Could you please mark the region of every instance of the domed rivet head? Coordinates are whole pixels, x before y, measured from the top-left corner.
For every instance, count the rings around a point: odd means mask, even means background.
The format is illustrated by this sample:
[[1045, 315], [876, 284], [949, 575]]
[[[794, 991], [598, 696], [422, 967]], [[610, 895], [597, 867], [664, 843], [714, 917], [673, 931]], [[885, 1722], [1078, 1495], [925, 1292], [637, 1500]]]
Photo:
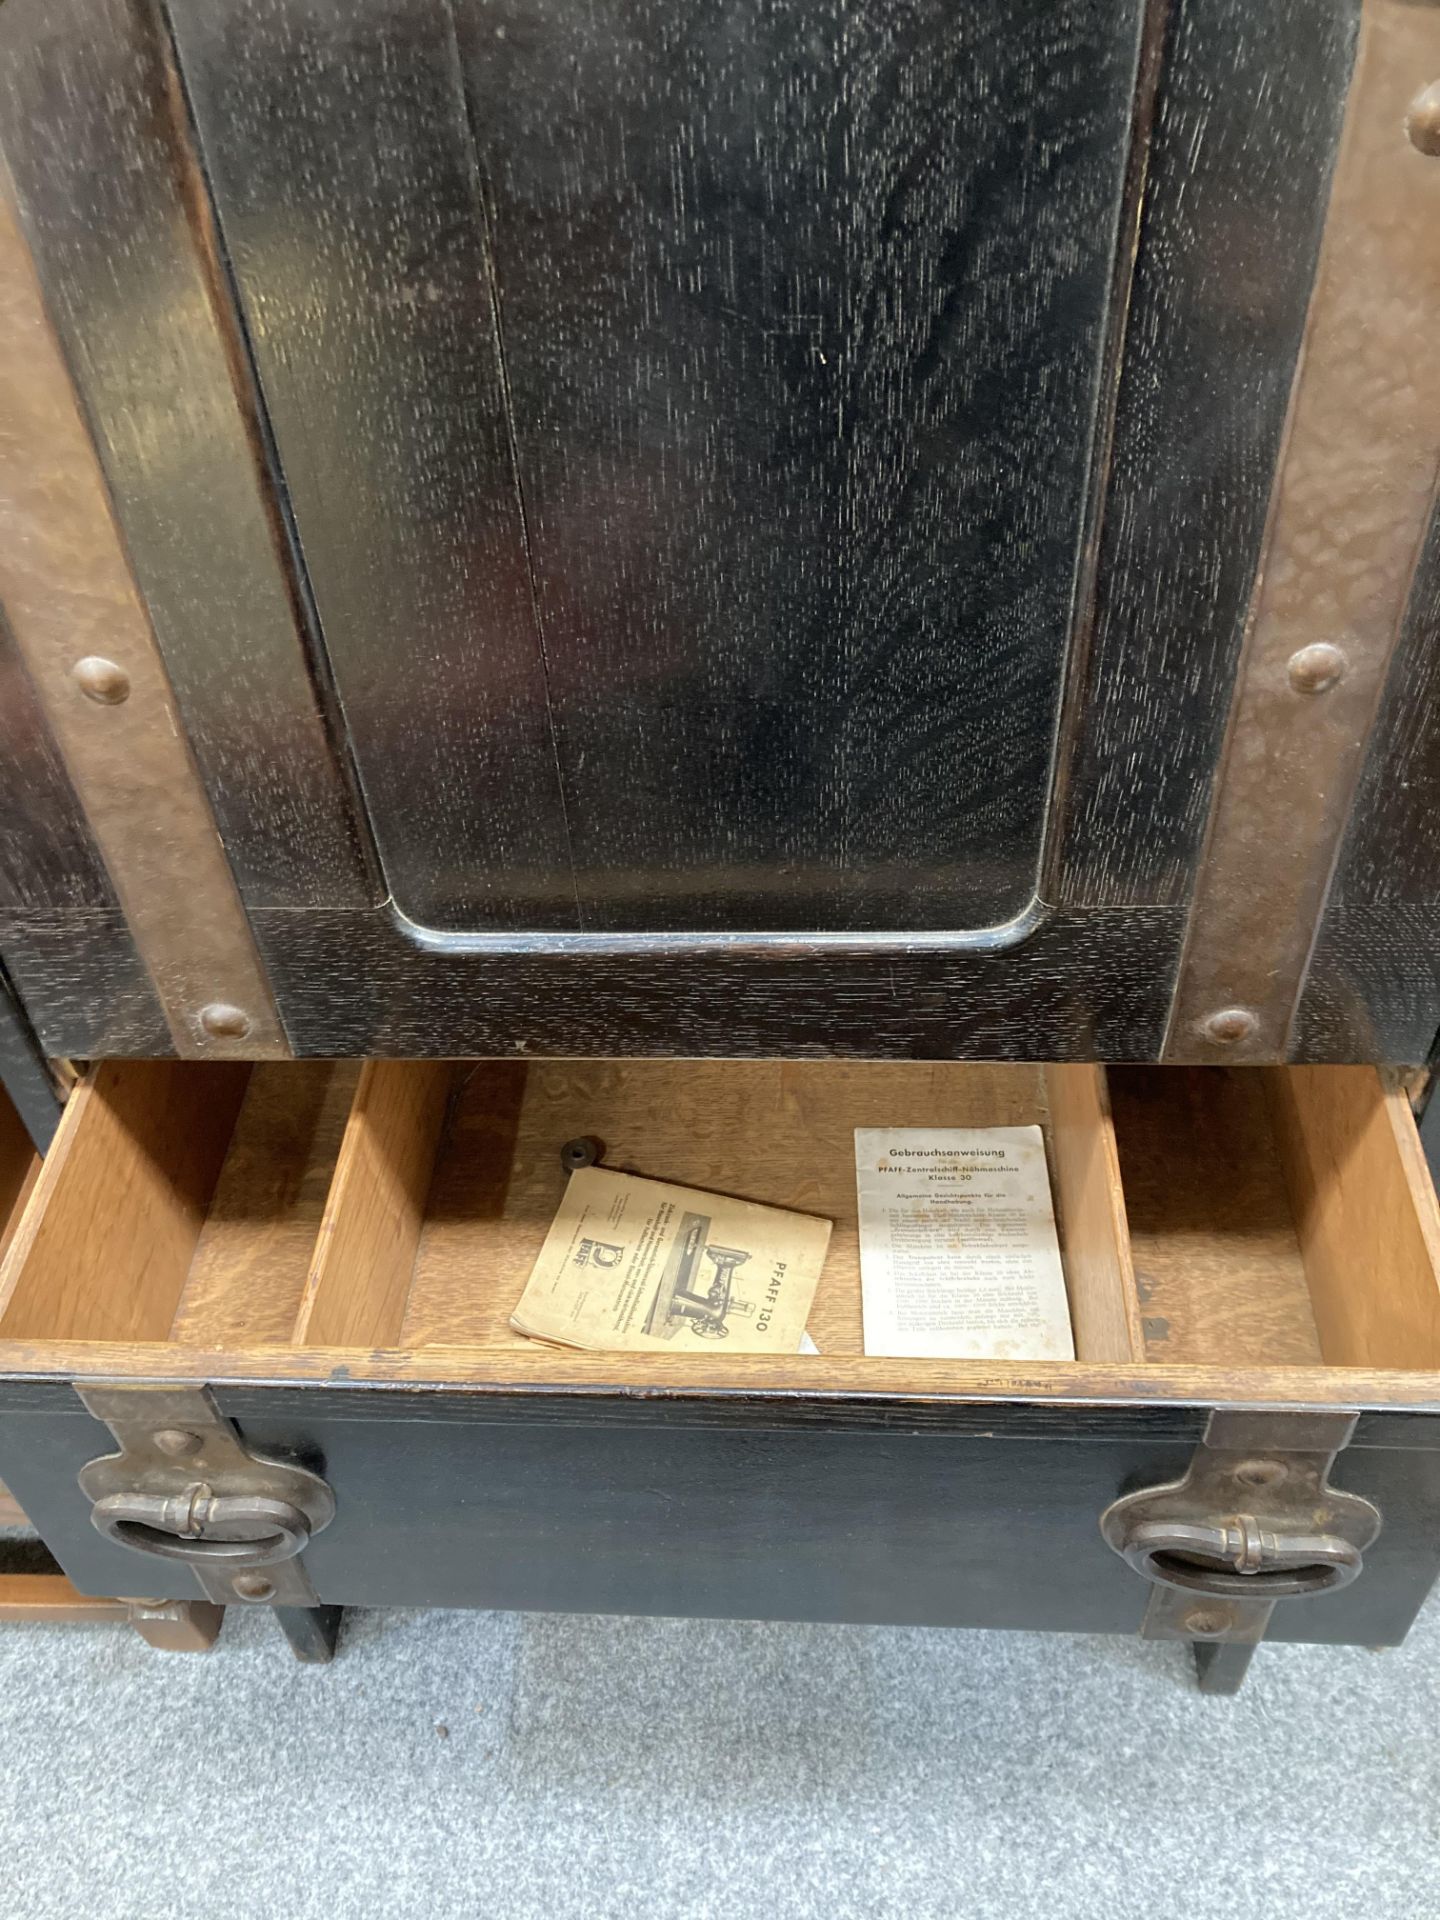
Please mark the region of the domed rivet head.
[[153, 1434], [152, 1439], [156, 1448], [168, 1457], [179, 1459], [189, 1457], [199, 1452], [203, 1443], [201, 1437], [193, 1433], [177, 1429], [164, 1429]]
[[100, 656], [85, 656], [71, 668], [71, 676], [87, 698], [101, 705], [118, 705], [128, 699], [131, 689], [129, 677], [121, 666], [115, 662]]
[[1406, 130], [1411, 144], [1422, 153], [1431, 156], [1440, 156], [1440, 82], [1434, 82], [1423, 89], [1413, 100], [1407, 113]]
[[243, 1600], [258, 1602], [271, 1598], [275, 1592], [274, 1582], [262, 1572], [239, 1573], [232, 1582], [233, 1590]]
[[1287, 668], [1289, 682], [1296, 692], [1309, 695], [1324, 693], [1336, 685], [1344, 676], [1348, 663], [1345, 655], [1337, 646], [1321, 642], [1304, 647], [1291, 656]]
[[217, 1039], [243, 1039], [249, 1032], [251, 1023], [248, 1015], [241, 1009], [227, 1003], [211, 1003], [202, 1009], [199, 1017], [201, 1026], [207, 1035]]
[[1258, 1030], [1258, 1018], [1250, 1010], [1239, 1007], [1223, 1008], [1212, 1014], [1203, 1022], [1202, 1029], [1205, 1038], [1219, 1045], [1232, 1046], [1252, 1038]]
[[1228, 1609], [1216, 1607], [1200, 1607], [1189, 1610], [1184, 1616], [1183, 1623], [1186, 1634], [1199, 1638], [1215, 1638], [1226, 1632], [1231, 1625], [1231, 1617]]
[[1239, 1483], [1249, 1488], [1260, 1489], [1272, 1488], [1282, 1483], [1287, 1477], [1288, 1469], [1284, 1463], [1274, 1460], [1257, 1459], [1244, 1461], [1234, 1468], [1234, 1477]]

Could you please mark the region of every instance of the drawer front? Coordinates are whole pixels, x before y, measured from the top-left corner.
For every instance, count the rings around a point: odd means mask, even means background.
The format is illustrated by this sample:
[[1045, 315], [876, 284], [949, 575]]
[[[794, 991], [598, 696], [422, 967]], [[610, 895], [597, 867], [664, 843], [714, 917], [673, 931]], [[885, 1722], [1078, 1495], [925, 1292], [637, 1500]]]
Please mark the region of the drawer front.
[[[1031, 1407], [937, 1409], [928, 1422], [799, 1401], [783, 1413], [715, 1407], [706, 1419], [601, 1405], [588, 1417], [557, 1400], [526, 1408], [453, 1396], [414, 1398], [375, 1388], [219, 1389], [217, 1401], [256, 1452], [292, 1456], [323, 1472], [335, 1496], [335, 1517], [304, 1554], [320, 1601], [369, 1606], [477, 1607], [1127, 1633], [1138, 1631], [1150, 1589], [1101, 1540], [1099, 1516], [1120, 1493], [1183, 1475], [1204, 1416], [1111, 1408], [1067, 1420]], [[1340, 1592], [1277, 1606], [1271, 1639], [1385, 1645], [1402, 1638], [1440, 1569], [1440, 1416], [1392, 1415], [1338, 1458], [1333, 1482], [1378, 1504], [1384, 1527], [1357, 1582]], [[199, 1590], [187, 1568], [115, 1545], [94, 1530], [76, 1475], [115, 1442], [64, 1386], [35, 1382], [8, 1385], [0, 1413], [0, 1470], [73, 1582], [84, 1591], [193, 1599]]]
[[[1276, 1636], [1379, 1644], [1401, 1635], [1440, 1566], [1440, 1220], [1405, 1097], [1370, 1069], [1186, 1070], [863, 1062], [205, 1064], [103, 1062], [76, 1091], [39, 1176], [26, 1141], [12, 1140], [0, 1291], [0, 1473], [81, 1588], [190, 1598], [193, 1570], [128, 1549], [92, 1526], [91, 1497], [122, 1501], [121, 1534], [160, 1486], [139, 1477], [104, 1495], [82, 1470], [136, 1435], [182, 1507], [161, 1532], [197, 1538], [190, 1506], [225, 1464], [186, 1437], [192, 1422], [224, 1425], [225, 1445], [312, 1469], [328, 1482], [287, 1535], [322, 1602], [467, 1605], [1134, 1631], [1149, 1588], [1101, 1538], [1101, 1515], [1121, 1496], [1182, 1479], [1198, 1455], [1228, 1452], [1236, 1477], [1193, 1523], [1275, 1512], [1238, 1487], [1289, 1486], [1288, 1533], [1319, 1527], [1307, 1481], [1249, 1453], [1336, 1457], [1332, 1484], [1379, 1507], [1380, 1531], [1353, 1586], [1277, 1608]], [[509, 1320], [568, 1179], [559, 1147], [585, 1134], [603, 1140], [612, 1165], [825, 1216], [834, 1228], [808, 1322], [815, 1353], [746, 1354], [682, 1333], [658, 1351], [589, 1354], [524, 1339]], [[1076, 1353], [1074, 1361], [916, 1359], [866, 1354], [853, 1157], [857, 1126], [1036, 1125], [1045, 1139]], [[240, 1496], [273, 1500], [242, 1458]]]

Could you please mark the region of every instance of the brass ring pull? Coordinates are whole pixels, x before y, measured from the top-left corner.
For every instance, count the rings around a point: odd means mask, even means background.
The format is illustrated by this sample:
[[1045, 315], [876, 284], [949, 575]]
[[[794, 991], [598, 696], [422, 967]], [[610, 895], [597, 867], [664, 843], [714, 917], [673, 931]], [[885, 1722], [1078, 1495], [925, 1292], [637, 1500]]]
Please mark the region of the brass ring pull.
[[1349, 1584], [1362, 1572], [1363, 1554], [1353, 1543], [1333, 1534], [1300, 1535], [1268, 1531], [1250, 1514], [1239, 1514], [1201, 1525], [1159, 1520], [1134, 1524], [1115, 1545], [1129, 1565], [1153, 1583], [1220, 1598], [1271, 1600], [1330, 1592]]
[[174, 1495], [117, 1492], [94, 1501], [91, 1522], [102, 1535], [132, 1550], [184, 1562], [225, 1562], [229, 1567], [270, 1565], [302, 1553], [313, 1531], [308, 1517], [290, 1501], [257, 1495], [216, 1494], [204, 1483], [195, 1483]]

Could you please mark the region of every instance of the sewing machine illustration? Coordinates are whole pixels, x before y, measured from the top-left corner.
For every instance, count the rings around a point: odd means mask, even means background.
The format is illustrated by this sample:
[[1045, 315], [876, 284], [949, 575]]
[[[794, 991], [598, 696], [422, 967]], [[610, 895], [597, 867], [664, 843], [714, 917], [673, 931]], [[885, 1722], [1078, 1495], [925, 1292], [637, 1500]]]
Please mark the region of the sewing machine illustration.
[[728, 1338], [727, 1318], [752, 1316], [754, 1304], [732, 1296], [733, 1273], [752, 1256], [745, 1250], [708, 1242], [710, 1217], [687, 1212], [682, 1215], [679, 1234], [671, 1250], [644, 1325], [645, 1333], [671, 1340], [684, 1326], [703, 1339]]

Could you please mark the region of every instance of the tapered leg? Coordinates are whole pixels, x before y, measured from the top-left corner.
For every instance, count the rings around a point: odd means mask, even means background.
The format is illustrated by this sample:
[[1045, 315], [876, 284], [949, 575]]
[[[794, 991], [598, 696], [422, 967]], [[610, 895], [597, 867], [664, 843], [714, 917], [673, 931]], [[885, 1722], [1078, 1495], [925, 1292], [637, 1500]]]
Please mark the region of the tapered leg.
[[127, 1603], [129, 1621], [147, 1644], [159, 1650], [181, 1652], [206, 1652], [212, 1648], [221, 1630], [225, 1610], [222, 1606], [203, 1601], [153, 1601], [133, 1600]]
[[1200, 1691], [1207, 1694], [1232, 1695], [1239, 1691], [1256, 1651], [1256, 1642], [1194, 1642], [1193, 1647]]
[[275, 1607], [272, 1611], [296, 1658], [304, 1663], [326, 1664], [334, 1657], [344, 1608], [338, 1605], [310, 1607]]

